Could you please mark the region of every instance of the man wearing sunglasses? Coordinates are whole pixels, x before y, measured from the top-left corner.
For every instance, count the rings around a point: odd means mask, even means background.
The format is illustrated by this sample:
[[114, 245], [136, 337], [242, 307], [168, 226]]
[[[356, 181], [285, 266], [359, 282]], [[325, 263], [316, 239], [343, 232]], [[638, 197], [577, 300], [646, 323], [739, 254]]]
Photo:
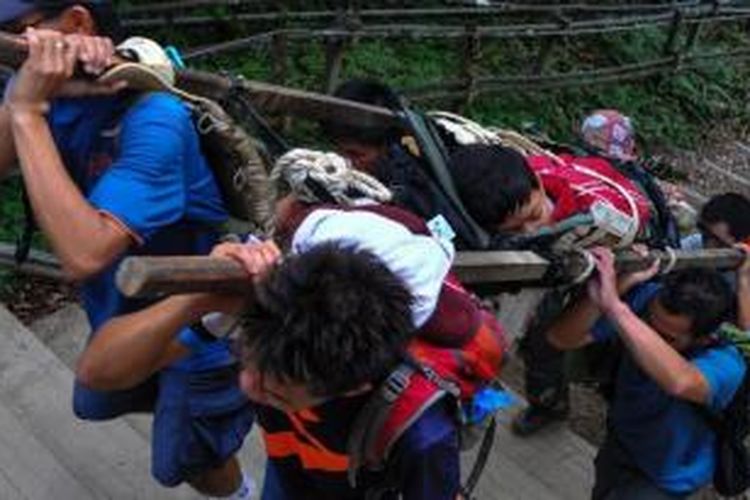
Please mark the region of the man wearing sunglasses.
[[[69, 277], [82, 283], [83, 302], [93, 331], [112, 317], [133, 312], [149, 304], [125, 299], [114, 286], [116, 264], [126, 255], [206, 254], [217, 240], [217, 225], [226, 221], [226, 212], [212, 174], [202, 154], [189, 110], [178, 100], [164, 93], [135, 94], [118, 84], [107, 86], [72, 79], [84, 72], [90, 80], [112, 64], [117, 24], [110, 1], [38, 1], [4, 0], [0, 4], [0, 26], [24, 35], [29, 46], [29, 56], [7, 87], [0, 111], [0, 178], [17, 162], [34, 216]], [[152, 473], [161, 484], [171, 487], [186, 482], [205, 495], [249, 499], [249, 488], [234, 457], [253, 422], [253, 411], [238, 385], [237, 362], [225, 341], [207, 341], [190, 327], [180, 331], [180, 341], [148, 381], [107, 380], [108, 390], [93, 390], [102, 374], [79, 370], [73, 397], [74, 412], [84, 420], [107, 420], [132, 412], [154, 411]]]

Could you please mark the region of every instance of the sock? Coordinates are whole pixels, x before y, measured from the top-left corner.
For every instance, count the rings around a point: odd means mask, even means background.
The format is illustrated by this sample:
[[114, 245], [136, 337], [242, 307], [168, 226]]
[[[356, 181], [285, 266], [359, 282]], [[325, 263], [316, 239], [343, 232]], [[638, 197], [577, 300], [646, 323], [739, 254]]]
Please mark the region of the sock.
[[247, 474], [243, 470], [242, 475], [242, 480], [241, 484], [238, 489], [234, 493], [227, 497], [223, 497], [227, 500], [251, 500], [255, 496], [256, 490], [256, 485], [252, 477]]

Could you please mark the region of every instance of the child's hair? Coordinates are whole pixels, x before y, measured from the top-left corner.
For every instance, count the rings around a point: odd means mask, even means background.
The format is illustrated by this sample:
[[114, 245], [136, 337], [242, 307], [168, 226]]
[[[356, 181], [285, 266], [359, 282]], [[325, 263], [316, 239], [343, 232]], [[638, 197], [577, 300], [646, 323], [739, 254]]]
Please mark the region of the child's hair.
[[479, 225], [488, 230], [495, 230], [509, 216], [529, 201], [532, 191], [540, 187], [538, 179], [521, 154], [514, 150], [496, 145], [477, 145], [459, 146], [451, 156], [449, 164], [454, 183], [460, 198], [470, 215]]
[[[399, 97], [390, 87], [378, 81], [362, 79], [351, 79], [338, 86], [332, 96], [361, 103], [395, 110], [400, 107]], [[323, 130], [330, 140], [336, 142], [348, 140], [370, 146], [379, 147], [398, 140], [402, 132], [398, 127], [378, 126], [365, 126], [359, 127], [333, 122], [325, 122], [323, 126]]]
[[242, 358], [260, 371], [281, 381], [302, 384], [314, 395], [324, 397], [335, 396], [379, 380], [396, 365], [414, 328], [411, 317], [412, 296], [398, 277], [370, 252], [325, 243], [299, 255], [289, 257], [256, 288], [256, 300], [243, 315]]
[[743, 241], [750, 238], [750, 200], [741, 194], [735, 193], [726, 193], [712, 197], [701, 210], [700, 217], [700, 222], [704, 225], [711, 225], [723, 222], [727, 224], [729, 232], [736, 241]]
[[734, 309], [734, 295], [725, 278], [718, 271], [707, 269], [689, 269], [673, 273], [665, 277], [662, 288], [658, 296], [659, 304], [672, 314], [684, 315], [691, 318], [693, 333], [696, 337], [712, 333], [725, 321], [731, 320]]

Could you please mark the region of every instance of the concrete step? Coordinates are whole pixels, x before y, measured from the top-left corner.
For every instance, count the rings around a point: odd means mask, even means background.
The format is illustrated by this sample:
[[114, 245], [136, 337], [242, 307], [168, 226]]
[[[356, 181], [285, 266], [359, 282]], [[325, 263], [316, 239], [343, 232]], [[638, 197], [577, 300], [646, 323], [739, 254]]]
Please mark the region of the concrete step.
[[[52, 314], [33, 323], [30, 328], [39, 339], [46, 344], [48, 348], [70, 368], [74, 369], [77, 358], [83, 350], [90, 332], [90, 328], [84, 311], [78, 304], [71, 304]], [[261, 436], [257, 429], [253, 429], [240, 452], [239, 457], [246, 471], [254, 477], [261, 484], [265, 461], [265, 454]], [[148, 443], [151, 439], [152, 415], [127, 415], [120, 419], [135, 430]]]
[[[476, 492], [476, 497], [480, 499], [535, 500], [577, 500], [589, 497], [593, 481], [593, 459], [595, 450], [591, 445], [562, 425], [544, 430], [533, 436], [522, 438], [514, 435], [510, 430], [510, 414], [503, 414], [500, 419], [498, 430], [491, 455]], [[467, 454], [463, 462], [465, 471], [468, 472], [473, 454]]]
[[[77, 420], [71, 410], [73, 374], [71, 370], [10, 314], [4, 307], [0, 306], [0, 421], [0, 450], [0, 477], [10, 478], [4, 488], [17, 492], [16, 498], [42, 499], [47, 498], [77, 498], [156, 499], [197, 498], [188, 487], [171, 490], [161, 488], [150, 477], [149, 443], [124, 422], [87, 423]], [[26, 476], [16, 470], [22, 465], [27, 472]], [[54, 492], [47, 496], [44, 491]]]
[[[510, 415], [505, 415], [501, 418], [491, 455], [476, 491], [477, 499], [504, 499], [575, 500], [588, 497], [593, 480], [593, 447], [563, 426], [555, 427], [530, 438], [519, 438], [512, 434], [509, 427]], [[72, 366], [78, 354], [83, 347], [89, 330], [85, 315], [78, 305], [71, 305], [35, 323], [31, 327], [38, 337], [48, 343], [50, 349]], [[530, 290], [518, 295], [507, 295], [502, 298], [500, 316], [509, 327], [509, 333], [513, 338], [522, 330], [531, 309], [539, 299], [540, 290]], [[239, 456], [246, 470], [261, 484], [265, 460], [262, 440], [256, 428], [248, 437]], [[150, 417], [138, 416], [136, 420], [129, 416], [125, 420], [143, 436], [150, 436]], [[462, 456], [463, 470], [467, 473], [473, 463], [475, 450]]]

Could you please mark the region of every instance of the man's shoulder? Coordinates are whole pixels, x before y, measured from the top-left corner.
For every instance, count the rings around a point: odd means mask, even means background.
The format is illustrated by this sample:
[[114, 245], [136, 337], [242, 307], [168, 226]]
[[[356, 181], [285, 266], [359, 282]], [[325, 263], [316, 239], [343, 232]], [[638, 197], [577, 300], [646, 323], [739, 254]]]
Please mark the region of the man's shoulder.
[[181, 120], [190, 120], [190, 112], [184, 103], [177, 97], [171, 94], [164, 92], [149, 92], [141, 94], [134, 95], [129, 98], [132, 103], [126, 115], [126, 122], [131, 120], [138, 121], [145, 119], [157, 119], [166, 121]]

